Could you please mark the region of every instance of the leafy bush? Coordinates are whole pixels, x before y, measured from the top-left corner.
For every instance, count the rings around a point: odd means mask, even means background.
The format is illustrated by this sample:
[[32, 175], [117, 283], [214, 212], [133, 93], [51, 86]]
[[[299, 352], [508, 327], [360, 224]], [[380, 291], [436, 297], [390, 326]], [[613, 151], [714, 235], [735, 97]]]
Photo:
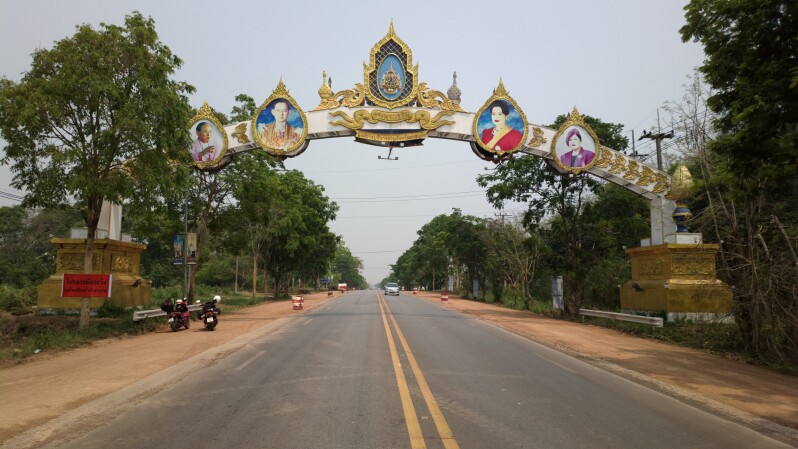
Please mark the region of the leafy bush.
[[37, 287], [17, 288], [7, 285], [0, 285], [0, 310], [7, 311], [13, 313], [27, 312], [36, 304], [37, 298]]

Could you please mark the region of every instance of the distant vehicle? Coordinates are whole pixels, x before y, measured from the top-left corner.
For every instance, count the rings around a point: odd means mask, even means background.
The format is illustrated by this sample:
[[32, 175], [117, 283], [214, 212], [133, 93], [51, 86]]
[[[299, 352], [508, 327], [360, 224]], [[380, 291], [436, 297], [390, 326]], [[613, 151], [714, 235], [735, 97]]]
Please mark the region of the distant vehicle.
[[339, 283], [338, 286], [338, 290], [343, 293], [347, 291], [347, 284], [345, 283]]
[[386, 283], [384, 291], [385, 295], [399, 295], [399, 291], [400, 291], [399, 287], [397, 283], [391, 283]]

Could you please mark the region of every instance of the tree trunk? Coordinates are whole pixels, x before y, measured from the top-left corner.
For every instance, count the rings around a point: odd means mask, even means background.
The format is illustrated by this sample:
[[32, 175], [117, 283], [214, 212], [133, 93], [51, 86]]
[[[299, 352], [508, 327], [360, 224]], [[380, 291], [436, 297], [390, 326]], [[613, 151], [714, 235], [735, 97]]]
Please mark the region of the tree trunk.
[[[101, 209], [102, 202], [102, 198], [98, 197], [89, 197], [87, 204], [86, 215], [87, 235], [84, 259], [84, 274], [90, 274], [93, 272], [93, 247]], [[79, 323], [79, 328], [84, 329], [89, 325], [90, 317], [90, 298], [84, 297], [82, 300]]]
[[257, 268], [258, 256], [257, 252], [253, 252], [253, 257], [252, 280], [252, 294], [253, 298], [256, 297], [257, 293], [257, 275], [258, 277]]
[[[263, 299], [268, 300], [269, 298], [269, 273], [267, 269], [266, 271], [266, 267], [263, 267]], [[275, 288], [275, 299], [277, 299], [277, 291]]]

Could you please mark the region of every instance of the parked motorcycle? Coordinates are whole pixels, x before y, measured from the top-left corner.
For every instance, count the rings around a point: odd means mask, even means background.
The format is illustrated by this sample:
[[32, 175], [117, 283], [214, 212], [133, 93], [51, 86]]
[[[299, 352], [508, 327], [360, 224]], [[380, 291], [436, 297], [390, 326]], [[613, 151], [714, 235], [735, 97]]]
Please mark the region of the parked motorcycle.
[[213, 331], [218, 323], [218, 315], [222, 312], [215, 306], [217, 305], [219, 296], [216, 296], [213, 300], [205, 303], [202, 307], [199, 317], [203, 322], [207, 330]]
[[180, 327], [184, 327], [189, 330], [190, 322], [189, 311], [187, 305], [181, 300], [177, 300], [174, 307], [172, 308], [167, 307], [168, 323], [171, 329], [176, 332]]

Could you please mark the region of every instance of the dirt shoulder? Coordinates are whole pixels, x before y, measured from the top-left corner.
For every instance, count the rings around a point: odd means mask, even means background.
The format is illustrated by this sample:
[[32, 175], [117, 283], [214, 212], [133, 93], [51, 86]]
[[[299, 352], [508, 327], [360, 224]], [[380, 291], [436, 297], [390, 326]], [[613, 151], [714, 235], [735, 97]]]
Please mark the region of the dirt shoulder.
[[[451, 297], [443, 307], [449, 307], [482, 320], [489, 321], [512, 332], [548, 346], [563, 350], [631, 379], [717, 411], [798, 444], [798, 378], [782, 375], [722, 357], [627, 335], [613, 330], [550, 319], [523, 312]], [[305, 310], [293, 310], [290, 301], [272, 302], [222, 315], [219, 326], [215, 332], [205, 332], [196, 321], [190, 329], [174, 333], [165, 326], [157, 332], [147, 335], [104, 340], [76, 350], [50, 355], [35, 356], [26, 364], [0, 369], [0, 393], [4, 399], [0, 411], [0, 443], [93, 400], [122, 388], [290, 314], [301, 314], [324, 303], [328, 298], [326, 293], [305, 296]], [[420, 292], [417, 296], [440, 304], [439, 295]]]

